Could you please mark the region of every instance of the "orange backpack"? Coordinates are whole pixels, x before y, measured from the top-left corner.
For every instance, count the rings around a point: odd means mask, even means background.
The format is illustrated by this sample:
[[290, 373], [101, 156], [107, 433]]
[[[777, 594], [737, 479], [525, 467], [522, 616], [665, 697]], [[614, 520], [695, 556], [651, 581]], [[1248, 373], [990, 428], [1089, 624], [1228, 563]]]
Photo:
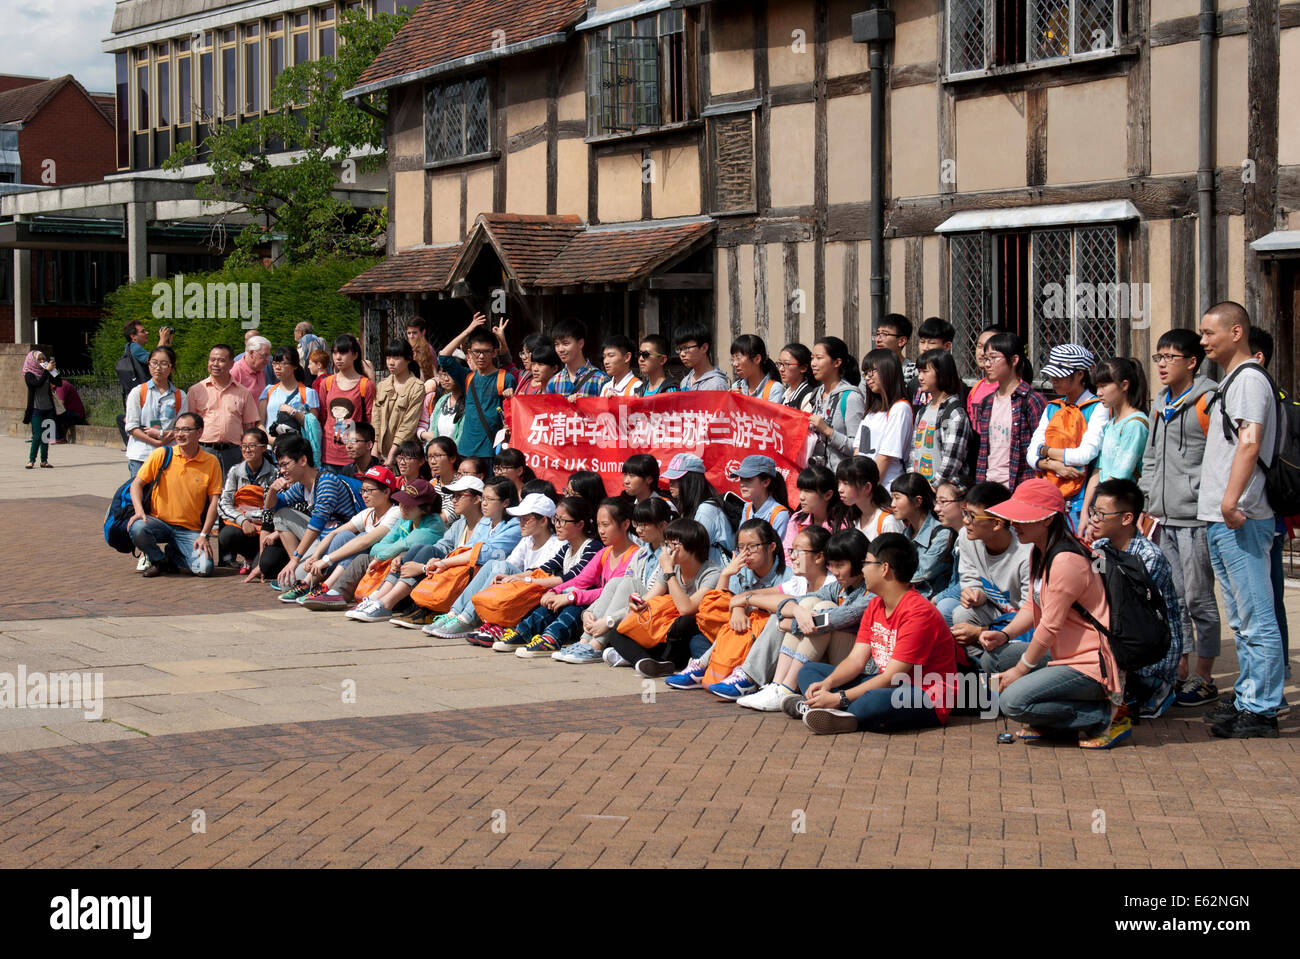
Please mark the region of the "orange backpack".
[[[1045, 444], [1050, 447], [1065, 449], [1077, 447], [1088, 427], [1088, 419], [1082, 410], [1101, 402], [1095, 397], [1076, 406], [1067, 405], [1063, 399], [1052, 400], [1048, 405], [1049, 412], [1054, 405], [1056, 410], [1051, 417], [1045, 430]], [[1084, 488], [1085, 478], [1068, 479], [1046, 471], [1042, 476], [1058, 487], [1066, 501], [1078, 494]]]

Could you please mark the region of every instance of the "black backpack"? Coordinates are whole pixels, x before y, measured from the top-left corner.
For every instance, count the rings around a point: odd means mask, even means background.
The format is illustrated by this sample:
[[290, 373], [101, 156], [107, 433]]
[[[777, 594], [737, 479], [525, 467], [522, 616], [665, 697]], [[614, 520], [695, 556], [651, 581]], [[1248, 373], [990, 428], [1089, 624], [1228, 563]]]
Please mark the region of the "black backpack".
[[[1278, 387], [1264, 368], [1256, 363], [1242, 363], [1218, 386], [1213, 398], [1207, 404], [1207, 410], [1213, 402], [1225, 402], [1227, 388], [1244, 369], [1254, 368], [1264, 376], [1277, 400], [1276, 412], [1277, 426], [1273, 463], [1267, 465], [1261, 456], [1259, 464], [1265, 475], [1265, 492], [1268, 503], [1277, 515], [1287, 517], [1300, 513], [1300, 403], [1290, 399]], [[1223, 435], [1228, 442], [1235, 442], [1237, 430], [1225, 408], [1222, 415]]]
[[[1110, 627], [1105, 627], [1077, 601], [1071, 607], [1107, 639], [1118, 668], [1127, 672], [1160, 662], [1168, 652], [1172, 639], [1165, 600], [1139, 556], [1119, 550], [1106, 542], [1095, 548], [1094, 568], [1102, 575], [1110, 613]], [[1050, 572], [1050, 562], [1063, 548], [1059, 547], [1049, 555], [1045, 570]], [[1099, 656], [1103, 676], [1108, 675], [1104, 657]]]
[[127, 343], [124, 348], [122, 355], [115, 363], [114, 369], [119, 379], [124, 398], [137, 386], [145, 382], [150, 378], [147, 369], [136, 359], [130, 349], [131, 344]]

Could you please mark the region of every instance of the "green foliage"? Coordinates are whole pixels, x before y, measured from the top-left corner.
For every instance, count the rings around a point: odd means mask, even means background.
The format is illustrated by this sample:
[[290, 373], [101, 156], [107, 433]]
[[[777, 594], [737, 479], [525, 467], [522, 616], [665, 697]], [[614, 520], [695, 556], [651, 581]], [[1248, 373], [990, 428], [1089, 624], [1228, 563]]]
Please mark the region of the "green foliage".
[[[184, 275], [183, 283], [257, 283], [260, 314], [259, 333], [267, 337], [275, 347], [294, 344], [293, 329], [299, 321], [311, 321], [316, 333], [328, 342], [337, 334], [359, 332], [359, 309], [356, 302], [336, 291], [348, 281], [378, 261], [370, 258], [331, 260], [267, 269], [261, 266], [231, 266], [216, 272]], [[97, 376], [110, 376], [125, 344], [121, 327], [130, 319], [142, 321], [152, 334], [148, 345], [156, 345], [158, 328], [165, 325], [175, 328], [173, 346], [178, 355], [176, 382], [187, 386], [207, 376], [207, 354], [213, 345], [224, 343], [241, 353], [245, 331], [238, 316], [161, 318], [154, 314], [173, 304], [173, 279], [151, 279], [121, 286], [107, 297], [106, 315], [92, 341], [92, 363]], [[163, 298], [154, 293], [157, 284], [168, 286]]]
[[[198, 198], [215, 202], [238, 203], [254, 220], [234, 233], [232, 259], [236, 264], [256, 261], [255, 247], [280, 237], [285, 261], [296, 264], [330, 257], [372, 255], [387, 233], [387, 207], [358, 211], [331, 193], [337, 182], [356, 183], [356, 177], [386, 167], [381, 120], [341, 97], [398, 31], [409, 15], [378, 14], [372, 21], [359, 9], [344, 13], [337, 26], [341, 41], [337, 55], [290, 67], [277, 78], [271, 96], [271, 113], [236, 127], [221, 127], [203, 143], [213, 175], [195, 185]], [[162, 166], [175, 171], [200, 159], [194, 143], [181, 144]], [[381, 93], [365, 99], [371, 108], [382, 112], [387, 97]], [[284, 152], [299, 153], [286, 163]], [[274, 165], [267, 149], [279, 155]]]

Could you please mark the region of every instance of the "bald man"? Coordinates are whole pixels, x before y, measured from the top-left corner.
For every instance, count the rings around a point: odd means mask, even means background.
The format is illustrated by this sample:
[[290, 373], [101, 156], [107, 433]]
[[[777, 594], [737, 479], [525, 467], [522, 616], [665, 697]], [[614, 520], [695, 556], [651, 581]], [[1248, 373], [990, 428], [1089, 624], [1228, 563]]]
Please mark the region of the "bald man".
[[1283, 700], [1284, 668], [1282, 640], [1273, 607], [1269, 560], [1274, 532], [1274, 513], [1267, 500], [1261, 459], [1270, 464], [1275, 456], [1278, 398], [1268, 377], [1249, 349], [1250, 319], [1243, 306], [1231, 301], [1216, 304], [1202, 317], [1200, 331], [1207, 358], [1223, 368], [1224, 376], [1210, 410], [1197, 511], [1198, 518], [1206, 523], [1211, 563], [1221, 591], [1238, 652], [1239, 672], [1233, 695], [1222, 700], [1204, 717], [1214, 735], [1223, 738], [1278, 737], [1276, 714]]

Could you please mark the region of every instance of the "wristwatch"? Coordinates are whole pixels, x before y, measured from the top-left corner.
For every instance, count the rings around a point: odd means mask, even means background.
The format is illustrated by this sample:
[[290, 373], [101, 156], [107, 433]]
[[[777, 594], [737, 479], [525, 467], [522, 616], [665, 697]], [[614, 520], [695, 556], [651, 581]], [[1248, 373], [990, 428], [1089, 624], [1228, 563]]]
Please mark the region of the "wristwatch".
[[850, 704], [849, 698], [846, 692], [841, 691], [840, 694], [839, 709], [847, 711]]

